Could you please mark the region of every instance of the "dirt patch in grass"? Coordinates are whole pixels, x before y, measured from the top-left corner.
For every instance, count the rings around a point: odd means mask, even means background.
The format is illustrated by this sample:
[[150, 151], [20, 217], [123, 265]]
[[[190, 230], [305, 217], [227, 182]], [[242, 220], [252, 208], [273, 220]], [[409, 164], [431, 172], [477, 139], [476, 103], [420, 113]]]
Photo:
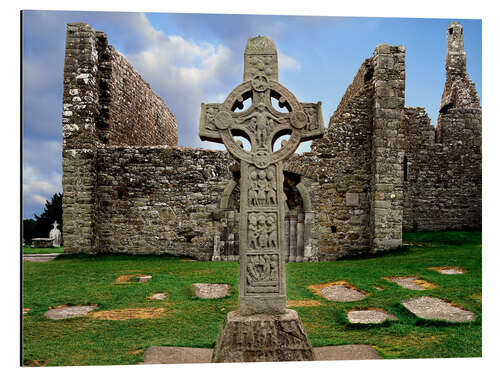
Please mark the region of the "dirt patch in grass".
[[134, 355], [140, 354], [144, 352], [144, 350], [142, 349], [137, 349], [139, 350], [135, 350], [126, 352], [127, 354]]
[[418, 280], [414, 280], [414, 283], [421, 286], [426, 289], [434, 289], [438, 286], [428, 281], [420, 279], [416, 279]]
[[29, 308], [23, 308], [23, 315], [27, 314], [31, 309]]
[[309, 285], [307, 288], [310, 290], [315, 294], [319, 296], [322, 296], [321, 290], [327, 287], [335, 285], [342, 285], [352, 290], [354, 290], [360, 293], [367, 295], [367, 293], [355, 287], [350, 284], [345, 280], [338, 280], [340, 281], [329, 282], [318, 284]]
[[99, 320], [117, 320], [140, 319], [155, 319], [160, 317], [165, 310], [164, 308], [132, 308], [128, 309], [123, 309], [100, 311], [90, 314], [91, 318]]
[[[132, 281], [132, 279], [136, 279], [140, 277], [150, 276], [152, 275], [142, 274], [132, 274], [130, 275], [123, 275], [118, 277], [115, 281], [115, 283], [120, 284], [124, 284], [131, 283]], [[136, 280], [133, 282], [137, 281], [138, 283], [138, 280]]]
[[287, 307], [303, 307], [316, 306], [320, 306], [321, 304], [321, 302], [316, 300], [288, 300], [286, 304]]
[[23, 366], [34, 367], [42, 367], [47, 365], [48, 361], [49, 360], [39, 360], [27, 358], [28, 359], [24, 359], [23, 364]]

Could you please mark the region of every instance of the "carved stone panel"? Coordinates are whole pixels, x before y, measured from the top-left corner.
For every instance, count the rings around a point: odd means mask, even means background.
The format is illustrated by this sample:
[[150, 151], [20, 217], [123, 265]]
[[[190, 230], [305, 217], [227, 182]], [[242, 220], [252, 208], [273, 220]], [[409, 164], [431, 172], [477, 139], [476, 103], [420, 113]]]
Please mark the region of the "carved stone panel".
[[247, 274], [245, 294], [279, 293], [280, 280], [279, 279], [279, 254], [275, 254], [252, 254], [246, 256], [246, 268]]

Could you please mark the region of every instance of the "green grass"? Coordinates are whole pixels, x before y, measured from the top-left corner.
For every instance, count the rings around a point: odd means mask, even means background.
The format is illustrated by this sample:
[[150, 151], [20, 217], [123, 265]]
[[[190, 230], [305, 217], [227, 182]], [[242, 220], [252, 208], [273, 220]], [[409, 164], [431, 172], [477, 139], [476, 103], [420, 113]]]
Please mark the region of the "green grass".
[[[24, 357], [26, 365], [38, 362], [47, 365], [97, 365], [130, 364], [141, 362], [144, 350], [153, 345], [168, 346], [213, 347], [227, 312], [238, 308], [237, 276], [238, 266], [236, 262], [191, 262], [181, 258], [168, 256], [141, 256], [107, 255], [95, 256], [69, 255], [47, 263], [24, 262], [24, 307], [32, 309], [24, 317]], [[320, 263], [287, 263], [287, 300], [319, 300], [322, 305], [311, 307], [294, 307], [301, 317], [313, 346], [352, 344], [372, 344], [383, 358], [412, 358], [481, 357], [481, 233], [463, 232], [405, 234], [405, 241], [415, 243], [402, 251], [370, 258]], [[95, 320], [88, 317], [56, 321], [49, 320], [43, 315], [51, 305], [96, 303], [100, 306], [97, 311], [123, 308], [164, 307], [165, 311], [159, 319]], [[439, 297], [476, 313], [478, 318], [472, 323], [456, 324], [422, 321], [408, 313], [400, 304], [401, 300], [422, 295]], [[359, 302], [339, 303], [328, 301], [312, 293], [307, 285], [343, 280], [370, 294], [367, 298]], [[349, 310], [369, 307], [382, 308], [398, 317], [400, 321], [379, 326], [362, 327], [349, 324], [344, 316]], [[193, 297], [190, 284], [195, 283], [227, 283], [231, 285], [231, 296], [216, 300], [203, 300]], [[435, 289], [416, 291], [404, 289], [384, 279], [385, 276], [407, 276], [416, 275], [437, 285]], [[130, 274], [149, 274], [154, 277], [146, 283], [115, 284], [116, 277]], [[461, 275], [442, 275], [427, 268], [439, 266], [458, 266], [468, 271]], [[167, 301], [150, 301], [145, 298], [154, 292], [168, 292]], [[385, 290], [377, 291], [374, 286], [381, 286]]]
[[28, 246], [24, 246], [26, 247], [23, 247], [23, 254], [39, 254], [58, 253], [64, 253], [64, 247], [48, 248], [33, 248]]

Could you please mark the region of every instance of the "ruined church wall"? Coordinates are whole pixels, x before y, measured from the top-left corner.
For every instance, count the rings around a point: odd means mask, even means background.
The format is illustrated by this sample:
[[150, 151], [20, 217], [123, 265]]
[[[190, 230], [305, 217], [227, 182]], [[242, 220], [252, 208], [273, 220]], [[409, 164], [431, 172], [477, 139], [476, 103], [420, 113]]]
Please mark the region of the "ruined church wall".
[[464, 132], [464, 128], [476, 133], [481, 123], [481, 109], [451, 109], [444, 120], [441, 116], [440, 121], [450, 121], [448, 129], [453, 129], [453, 137], [444, 143], [436, 143], [435, 128], [430, 125], [430, 121], [423, 108], [406, 108], [404, 126], [406, 134], [405, 154], [407, 162], [404, 196], [405, 207], [404, 212], [404, 231], [481, 230], [482, 204], [481, 193], [482, 189], [481, 174], [481, 136], [471, 136], [470, 132]]
[[65, 252], [71, 253], [78, 252], [92, 253], [96, 251], [97, 234], [98, 204], [97, 182], [99, 171], [97, 164], [98, 150], [102, 145], [119, 143], [137, 145], [164, 144], [177, 144], [177, 124], [174, 116], [160, 99], [133, 69], [127, 61], [108, 44], [106, 35], [83, 23], [70, 23], [67, 25], [64, 67], [62, 124], [63, 142], [63, 232], [65, 240]]
[[111, 146], [99, 148], [98, 159], [98, 213], [99, 218], [97, 251], [102, 252], [140, 254], [151, 253], [158, 254], [165, 253], [192, 256], [199, 259], [209, 260], [212, 254], [214, 234], [219, 230], [213, 216], [220, 203], [220, 199], [227, 183], [232, 176], [229, 167], [232, 161], [226, 152], [183, 147], [154, 146], [150, 147], [134, 147]]
[[371, 187], [372, 191], [370, 212], [371, 246], [371, 252], [390, 250], [402, 245], [403, 201], [403, 170], [402, 166], [404, 156], [402, 123], [405, 100], [405, 46], [377, 45], [374, 54], [374, 83], [373, 81], [374, 91], [372, 141], [372, 172]]
[[65, 252], [69, 253], [80, 252], [93, 252], [95, 243], [96, 193], [96, 146], [98, 142], [96, 123], [99, 110], [99, 90], [97, 78], [98, 49], [96, 33], [90, 26], [83, 24], [69, 24], [67, 28], [64, 68], [63, 108], [62, 117], [63, 149], [63, 175], [62, 179], [63, 191], [63, 234], [65, 241]]
[[346, 256], [350, 256], [368, 252], [370, 244], [370, 229], [369, 225], [370, 211], [371, 147], [371, 131], [373, 96], [373, 60], [367, 58], [359, 69], [353, 81], [346, 91], [336, 111], [330, 119], [327, 131], [323, 138], [312, 143], [311, 152], [293, 156], [287, 163], [285, 169], [303, 175], [302, 180], [309, 191], [315, 215], [312, 232], [316, 236], [314, 245], [318, 250], [318, 258], [322, 261], [334, 260]]
[[177, 145], [177, 122], [175, 117], [159, 96], [155, 94], [151, 88], [133, 68], [128, 61], [111, 46], [107, 46], [106, 50], [103, 54], [107, 55], [110, 63], [111, 73], [105, 84], [109, 94], [107, 115], [109, 124], [108, 136], [109, 138], [108, 145], [125, 145], [138, 146], [161, 145]]

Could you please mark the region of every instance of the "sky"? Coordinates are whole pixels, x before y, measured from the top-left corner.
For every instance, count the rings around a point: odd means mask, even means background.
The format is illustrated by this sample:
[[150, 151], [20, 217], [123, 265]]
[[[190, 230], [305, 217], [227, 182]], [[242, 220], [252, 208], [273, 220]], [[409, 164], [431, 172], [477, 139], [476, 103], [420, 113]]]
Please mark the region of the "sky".
[[[322, 101], [325, 126], [365, 58], [372, 56], [374, 48], [381, 43], [406, 46], [406, 106], [425, 107], [433, 125], [437, 122], [438, 108], [445, 80], [446, 28], [453, 19], [460, 22], [464, 29], [464, 41], [469, 76], [476, 85], [480, 98], [482, 89], [482, 21], [477, 19], [376, 18], [207, 14], [64, 11], [25, 11], [22, 16], [22, 56], [23, 206], [23, 219], [42, 212], [46, 201], [55, 193], [62, 192], [62, 102], [65, 31], [67, 22], [84, 22], [108, 34], [108, 40], [132, 65], [174, 113], [178, 121], [179, 145], [186, 146], [222, 149], [221, 145], [200, 141], [197, 134], [201, 102], [221, 102], [243, 79], [243, 53], [247, 38], [263, 34], [273, 39], [278, 49], [279, 79], [302, 102]], [[299, 152], [308, 150], [309, 142], [299, 148]]]

